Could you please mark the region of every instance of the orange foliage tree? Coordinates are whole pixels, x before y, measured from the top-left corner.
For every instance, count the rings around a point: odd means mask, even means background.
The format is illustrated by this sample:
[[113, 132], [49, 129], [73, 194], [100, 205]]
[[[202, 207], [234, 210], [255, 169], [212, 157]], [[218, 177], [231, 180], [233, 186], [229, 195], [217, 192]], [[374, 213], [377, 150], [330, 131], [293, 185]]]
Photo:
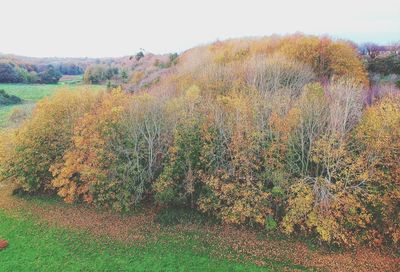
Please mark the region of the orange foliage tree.
[[161, 104], [156, 104], [156, 100], [150, 95], [142, 95], [132, 96], [124, 93], [120, 90], [113, 90], [110, 94], [105, 94], [94, 109], [83, 117], [76, 125], [72, 139], [73, 144], [64, 155], [63, 162], [52, 166], [52, 172], [55, 177], [52, 182], [52, 186], [58, 190], [58, 194], [68, 202], [80, 200], [90, 203], [110, 207], [116, 210], [128, 210], [141, 201], [149, 188], [149, 184], [156, 174], [160, 162], [157, 157], [162, 148], [161, 136], [163, 123]]
[[321, 38], [313, 36], [291, 36], [283, 38], [281, 46], [279, 50], [283, 54], [311, 66], [319, 78], [324, 79], [339, 78], [351, 78], [360, 83], [367, 85], [368, 83], [368, 77], [364, 66], [355, 49], [348, 43], [344, 41], [333, 41], [328, 38]]
[[12, 157], [6, 157], [4, 166], [7, 170], [6, 176], [16, 179], [27, 191], [34, 191], [51, 189], [49, 185], [52, 178], [49, 168], [53, 163], [61, 161], [64, 153], [71, 146], [71, 138], [75, 121], [88, 112], [94, 103], [97, 95], [93, 92], [87, 91], [77, 92], [64, 91], [57, 93], [54, 97], [44, 99], [38, 103], [32, 115], [32, 118], [25, 122], [22, 127], [14, 132]]

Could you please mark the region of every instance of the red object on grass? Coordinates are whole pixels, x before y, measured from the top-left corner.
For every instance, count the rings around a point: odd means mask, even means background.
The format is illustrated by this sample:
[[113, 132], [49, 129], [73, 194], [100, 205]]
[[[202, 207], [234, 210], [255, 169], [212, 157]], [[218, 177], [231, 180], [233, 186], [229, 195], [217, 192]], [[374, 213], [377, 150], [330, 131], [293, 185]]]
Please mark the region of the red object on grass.
[[4, 249], [8, 246], [8, 242], [5, 240], [0, 240], [0, 250]]

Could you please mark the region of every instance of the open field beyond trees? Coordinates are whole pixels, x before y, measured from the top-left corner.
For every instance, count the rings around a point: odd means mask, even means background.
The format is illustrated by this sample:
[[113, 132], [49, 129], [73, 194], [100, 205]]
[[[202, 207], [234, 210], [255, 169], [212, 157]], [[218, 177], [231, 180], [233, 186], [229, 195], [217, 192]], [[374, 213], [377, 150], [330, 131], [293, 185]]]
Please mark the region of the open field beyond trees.
[[57, 84], [18, 84], [0, 83], [0, 90], [4, 90], [8, 94], [17, 96], [23, 100], [22, 104], [3, 106], [0, 107], [0, 128], [3, 128], [7, 126], [9, 122], [9, 117], [13, 110], [17, 109], [24, 110], [28, 112], [32, 110], [36, 102], [44, 97], [48, 97], [54, 94], [59, 90], [73, 90], [82, 88], [89, 89], [98, 90], [105, 89], [105, 86], [93, 85], [74, 85], [70, 84], [70, 80], [79, 80], [79, 76], [74, 78], [70, 78], [63, 83]]

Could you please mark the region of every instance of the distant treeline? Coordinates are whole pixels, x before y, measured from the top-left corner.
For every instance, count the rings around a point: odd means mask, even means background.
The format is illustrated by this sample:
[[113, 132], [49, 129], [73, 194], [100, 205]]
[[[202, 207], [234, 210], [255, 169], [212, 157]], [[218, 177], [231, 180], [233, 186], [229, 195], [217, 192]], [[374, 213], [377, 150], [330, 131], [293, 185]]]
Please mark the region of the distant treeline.
[[370, 74], [371, 73], [378, 73], [384, 75], [396, 74], [400, 74], [400, 55], [398, 54], [389, 54], [382, 56], [368, 59], [368, 63], [367, 68]]
[[25, 64], [15, 63], [11, 61], [0, 62], [0, 83], [32, 83], [53, 84], [57, 83], [62, 76], [63, 75], [78, 75], [84, 73], [84, 68], [72, 63], [53, 65], [43, 65]]
[[[62, 75], [83, 75], [84, 81], [88, 84], [106, 84], [112, 87], [123, 85], [127, 87], [130, 91], [149, 86], [160, 79], [161, 75], [166, 73], [169, 68], [176, 65], [178, 53], [160, 55], [156, 55], [149, 53], [145, 54], [141, 51], [135, 55], [118, 58], [34, 58], [10, 55], [0, 55], [0, 83], [57, 83]], [[362, 58], [364, 67], [368, 73], [370, 82], [377, 83], [390, 77], [390, 82], [400, 84], [400, 47], [399, 43], [385, 46], [369, 43], [358, 45], [351, 42], [351, 46], [358, 51], [358, 55]], [[325, 64], [317, 61], [323, 70]], [[325, 74], [329, 72], [324, 70]]]
[[91, 64], [86, 68], [83, 79], [86, 84], [107, 84], [107, 88], [111, 89], [122, 85], [126, 91], [131, 92], [142, 88], [146, 88], [159, 81], [162, 76], [168, 73], [169, 69], [175, 66], [177, 63], [178, 54], [174, 53], [162, 55], [146, 54], [139, 52], [134, 56], [111, 60], [108, 60]]
[[391, 75], [400, 75], [400, 44], [395, 44], [388, 46], [383, 46], [371, 43], [367, 43], [359, 46], [358, 50], [365, 62], [366, 67], [370, 75], [379, 74], [384, 76]]
[[112, 80], [116, 81], [120, 81], [126, 83], [126, 82], [128, 78], [128, 73], [127, 69], [125, 69], [115, 66], [109, 66], [101, 64], [97, 64], [95, 65], [89, 66], [86, 70], [84, 76], [84, 81], [89, 84], [100, 84], [105, 82], [109, 82]]

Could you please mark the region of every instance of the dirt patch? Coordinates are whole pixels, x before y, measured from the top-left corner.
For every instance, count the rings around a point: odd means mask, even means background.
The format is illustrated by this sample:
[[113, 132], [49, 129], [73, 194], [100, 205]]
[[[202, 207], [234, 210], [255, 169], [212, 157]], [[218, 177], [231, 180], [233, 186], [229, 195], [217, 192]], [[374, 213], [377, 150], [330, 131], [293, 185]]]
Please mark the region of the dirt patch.
[[[89, 207], [73, 205], [44, 203], [37, 203], [33, 201], [28, 201], [18, 197], [12, 196], [14, 185], [6, 185], [0, 188], [0, 209], [13, 213], [17, 211], [30, 214], [41, 221], [55, 226], [88, 231], [95, 235], [106, 236], [125, 243], [145, 243], [165, 234], [171, 235], [195, 231], [200, 233], [200, 240], [217, 246], [215, 253], [220, 254], [222, 258], [237, 258], [238, 253], [246, 258], [250, 259], [259, 265], [271, 265], [268, 260], [283, 262], [290, 261], [294, 264], [326, 271], [400, 271], [400, 259], [390, 252], [361, 247], [352, 251], [338, 252], [326, 252], [322, 250], [312, 250], [304, 243], [297, 241], [270, 239], [266, 237], [260, 238], [259, 233], [245, 228], [237, 228], [230, 226], [221, 226], [179, 225], [173, 228], [163, 228], [154, 222], [157, 210], [153, 208], [147, 208], [143, 211], [132, 215], [120, 215], [107, 211], [102, 211]], [[226, 252], [232, 251], [232, 256]]]

